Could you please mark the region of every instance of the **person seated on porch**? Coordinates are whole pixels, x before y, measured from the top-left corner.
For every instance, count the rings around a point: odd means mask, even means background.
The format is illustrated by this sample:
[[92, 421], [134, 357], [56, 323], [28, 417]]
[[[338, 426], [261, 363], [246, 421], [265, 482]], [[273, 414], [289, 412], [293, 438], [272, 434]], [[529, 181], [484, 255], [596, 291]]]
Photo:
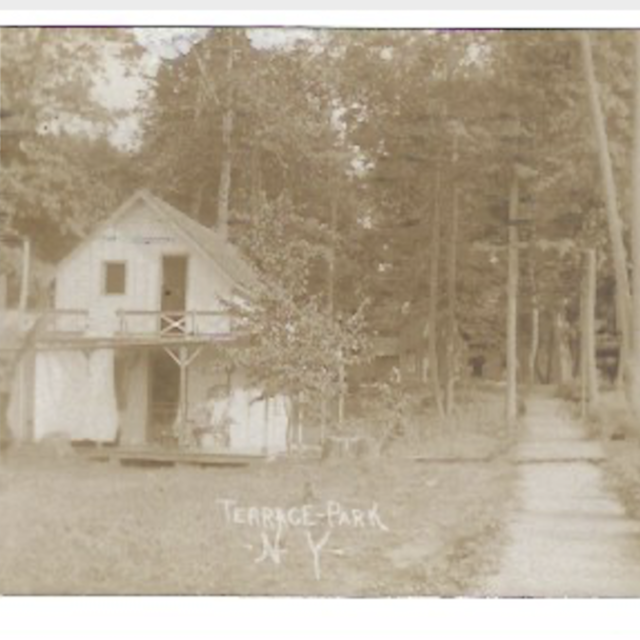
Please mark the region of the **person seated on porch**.
[[206, 448], [227, 449], [230, 444], [230, 429], [233, 421], [229, 414], [230, 408], [230, 398], [226, 386], [218, 385], [209, 388], [206, 399], [196, 410], [195, 419], [196, 425], [194, 432], [199, 445]]

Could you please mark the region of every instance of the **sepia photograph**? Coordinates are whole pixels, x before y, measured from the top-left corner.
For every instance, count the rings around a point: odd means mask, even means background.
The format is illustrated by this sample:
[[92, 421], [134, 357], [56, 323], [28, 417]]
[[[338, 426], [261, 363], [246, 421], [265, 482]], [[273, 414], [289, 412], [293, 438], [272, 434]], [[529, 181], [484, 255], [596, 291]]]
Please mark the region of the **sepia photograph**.
[[636, 598], [640, 596], [640, 30], [269, 27], [253, 26], [0, 26], [0, 595], [99, 595], [546, 598]]

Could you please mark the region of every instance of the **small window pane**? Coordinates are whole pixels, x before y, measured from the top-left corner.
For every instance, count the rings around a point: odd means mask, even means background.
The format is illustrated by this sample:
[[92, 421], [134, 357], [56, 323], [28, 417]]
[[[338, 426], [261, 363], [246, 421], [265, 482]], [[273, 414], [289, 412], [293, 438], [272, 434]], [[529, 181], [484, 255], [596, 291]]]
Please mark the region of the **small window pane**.
[[104, 290], [106, 294], [125, 294], [126, 270], [126, 265], [123, 263], [105, 263], [105, 283]]

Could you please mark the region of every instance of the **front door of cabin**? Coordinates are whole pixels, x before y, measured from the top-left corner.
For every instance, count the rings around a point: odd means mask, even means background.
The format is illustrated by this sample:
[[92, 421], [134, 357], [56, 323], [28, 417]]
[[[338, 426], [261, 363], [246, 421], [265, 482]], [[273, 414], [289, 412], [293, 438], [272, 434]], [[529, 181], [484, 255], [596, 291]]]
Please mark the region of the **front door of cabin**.
[[188, 264], [188, 256], [162, 256], [161, 311], [161, 334], [185, 333], [187, 328], [185, 312], [186, 308]]

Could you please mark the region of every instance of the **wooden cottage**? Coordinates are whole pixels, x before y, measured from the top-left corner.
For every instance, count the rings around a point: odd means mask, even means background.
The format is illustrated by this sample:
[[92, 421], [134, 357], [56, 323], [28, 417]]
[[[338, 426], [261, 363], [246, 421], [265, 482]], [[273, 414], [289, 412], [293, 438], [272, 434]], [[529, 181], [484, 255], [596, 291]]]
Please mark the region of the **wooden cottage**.
[[[52, 433], [63, 433], [75, 441], [113, 442], [125, 447], [156, 445], [222, 449], [232, 452], [273, 453], [286, 449], [286, 408], [284, 397], [264, 399], [260, 389], [252, 388], [243, 372], [221, 363], [216, 345], [232, 343], [241, 349], [242, 336], [224, 301], [249, 302], [258, 277], [238, 251], [216, 231], [205, 227], [144, 189], [133, 195], [56, 267], [54, 305], [40, 317], [31, 361], [23, 364], [23, 377], [31, 380], [17, 396], [9, 416], [12, 429], [17, 440], [38, 440]], [[203, 412], [224, 413], [228, 431], [225, 441], [207, 439], [207, 418], [202, 419]]]

